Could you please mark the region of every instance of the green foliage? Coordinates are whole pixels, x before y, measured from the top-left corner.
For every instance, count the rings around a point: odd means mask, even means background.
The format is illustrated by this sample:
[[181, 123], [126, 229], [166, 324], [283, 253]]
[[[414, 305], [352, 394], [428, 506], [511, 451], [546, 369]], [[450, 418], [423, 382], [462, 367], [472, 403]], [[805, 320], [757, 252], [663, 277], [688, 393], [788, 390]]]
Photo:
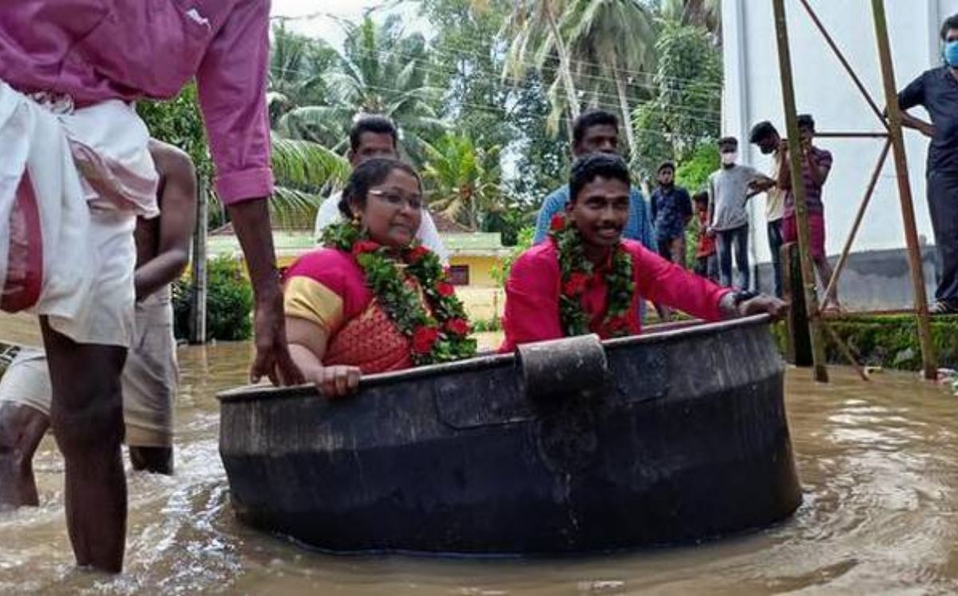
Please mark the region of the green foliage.
[[502, 266], [493, 266], [491, 273], [492, 277], [500, 287], [504, 287], [507, 280], [511, 272], [511, 268], [520, 255], [527, 250], [532, 247], [535, 231], [535, 226], [527, 226], [518, 231], [516, 242], [509, 254], [502, 261]]
[[[906, 315], [849, 315], [836, 319], [829, 319], [828, 323], [855, 356], [859, 363], [869, 366], [916, 371], [922, 369], [921, 352], [917, 334], [917, 326], [914, 316]], [[932, 342], [938, 355], [940, 367], [958, 369], [958, 317], [932, 317], [931, 326]], [[826, 360], [831, 364], [848, 365], [847, 361], [830, 338], [826, 335]], [[784, 350], [786, 340], [784, 323], [772, 328], [779, 345]]]
[[271, 39], [267, 102], [268, 103], [271, 127], [275, 128], [280, 118], [293, 109], [300, 106], [314, 105], [322, 102], [329, 92], [324, 76], [335, 64], [338, 58], [338, 53], [321, 39], [315, 39], [287, 30], [284, 22], [273, 26]]
[[656, 164], [666, 158], [682, 162], [695, 153], [700, 144], [707, 143], [718, 137], [720, 130], [722, 63], [720, 50], [713, 45], [708, 32], [702, 28], [684, 25], [679, 22], [663, 21], [656, 45], [658, 63], [654, 79], [655, 91], [653, 99], [641, 105], [634, 111], [633, 120], [639, 151], [633, 160], [636, 167], [646, 175], [654, 171]]
[[499, 147], [478, 148], [466, 133], [448, 133], [432, 144], [424, 144], [426, 160], [423, 172], [423, 177], [431, 208], [475, 231], [479, 229], [482, 215], [502, 211], [502, 196], [499, 166]]
[[136, 111], [144, 121], [152, 137], [175, 146], [189, 154], [194, 163], [198, 176], [208, 185], [212, 175], [212, 166], [203, 123], [198, 104], [195, 84], [190, 84], [176, 97], [167, 101], [141, 101], [136, 104]]
[[562, 127], [554, 136], [548, 129], [547, 123], [550, 107], [545, 91], [542, 76], [532, 71], [515, 91], [515, 105], [511, 114], [515, 127], [524, 133], [515, 146], [517, 178], [510, 183], [511, 193], [520, 204], [537, 207], [548, 194], [566, 182], [570, 138], [568, 128]]
[[298, 105], [285, 112], [276, 122], [275, 129], [282, 137], [315, 142], [343, 155], [348, 148], [348, 131], [355, 116], [361, 113], [378, 113], [392, 118], [399, 127], [405, 149], [416, 164], [422, 163], [422, 139], [441, 133], [445, 127], [438, 117], [437, 107], [440, 102], [441, 90], [426, 83], [429, 70], [425, 39], [419, 34], [407, 35], [399, 16], [393, 15], [377, 26], [368, 16], [359, 23], [343, 22], [346, 35], [343, 50], [334, 61], [315, 64], [316, 72], [310, 73], [310, 77], [322, 79], [326, 94], [306, 105]]
[[684, 161], [678, 164], [676, 172], [676, 184], [685, 187], [692, 196], [697, 192], [705, 190], [709, 175], [718, 170], [720, 166], [720, 158], [718, 148], [714, 143], [705, 143], [698, 146], [695, 151]]
[[499, 332], [503, 331], [502, 322], [498, 316], [496, 316], [491, 319], [481, 319], [472, 322], [472, 330], [477, 333]]
[[[235, 259], [226, 256], [222, 256], [208, 261], [207, 312], [207, 340], [236, 341], [249, 339], [252, 334], [252, 319], [253, 297], [252, 288], [248, 280], [243, 276], [242, 267]], [[173, 284], [173, 299], [176, 337], [182, 339], [188, 337], [190, 306], [194, 290], [188, 277], [184, 277]]]

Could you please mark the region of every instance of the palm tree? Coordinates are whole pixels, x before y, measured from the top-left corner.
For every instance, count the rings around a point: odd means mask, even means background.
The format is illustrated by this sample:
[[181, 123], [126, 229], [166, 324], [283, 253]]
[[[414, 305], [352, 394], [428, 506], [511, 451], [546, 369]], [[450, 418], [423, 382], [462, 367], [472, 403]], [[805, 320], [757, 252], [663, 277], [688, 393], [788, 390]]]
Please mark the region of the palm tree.
[[425, 144], [426, 161], [423, 174], [431, 207], [453, 220], [464, 224], [474, 231], [480, 229], [480, 216], [501, 210], [502, 194], [500, 184], [499, 157], [500, 148], [496, 147], [482, 149], [476, 147], [469, 135], [448, 133], [442, 137], [434, 144]]
[[684, 25], [698, 26], [707, 29], [715, 40], [719, 39], [721, 32], [721, 0], [665, 0], [661, 10], [661, 16], [667, 20], [678, 22]]
[[562, 108], [558, 90], [560, 84], [565, 93], [565, 105], [574, 120], [580, 113], [579, 99], [572, 73], [571, 58], [560, 28], [560, 20], [566, 6], [566, 0], [515, 0], [513, 11], [504, 32], [513, 39], [509, 46], [503, 76], [517, 82], [524, 79], [529, 65], [533, 65], [540, 73], [553, 56], [558, 60], [557, 76], [548, 94], [554, 107], [553, 113], [559, 113]]
[[269, 201], [272, 218], [280, 227], [298, 229], [312, 229], [316, 214], [323, 197], [335, 187], [344, 185], [351, 171], [350, 163], [343, 157], [316, 143], [300, 140], [283, 139], [274, 134], [272, 140], [272, 167], [276, 182], [273, 198]]
[[282, 136], [318, 142], [339, 152], [345, 151], [349, 126], [358, 113], [377, 113], [390, 117], [401, 130], [405, 149], [418, 161], [421, 156], [422, 137], [445, 129], [435, 110], [442, 92], [427, 85], [426, 80], [428, 58], [424, 38], [420, 35], [405, 35], [400, 17], [393, 15], [377, 27], [369, 17], [358, 23], [342, 22], [347, 35], [343, 51], [339, 56], [335, 67], [321, 76], [328, 89], [328, 96], [324, 102], [292, 109], [279, 119], [276, 129]]
[[[637, 0], [577, 0], [570, 3], [562, 17], [563, 33], [567, 38], [569, 51], [576, 65], [576, 73], [582, 80], [580, 88], [590, 91], [596, 103], [600, 103], [599, 98], [615, 94], [617, 98], [629, 149], [635, 148], [634, 133], [630, 125], [632, 109], [629, 104], [628, 83], [639, 78], [651, 78], [642, 73], [650, 73], [655, 64], [655, 53], [654, 48], [656, 33], [651, 12]], [[611, 94], [606, 81], [615, 82]]]
[[271, 127], [275, 128], [278, 121], [284, 114], [297, 107], [320, 103], [327, 96], [328, 91], [324, 78], [325, 74], [335, 65], [338, 55], [334, 49], [321, 40], [317, 40], [289, 31], [282, 22], [273, 26], [270, 48], [267, 101], [269, 109]]
[[[638, 0], [516, 0], [509, 32], [514, 35], [507, 59], [506, 74], [517, 78], [523, 75], [528, 66], [534, 66], [541, 74], [551, 61], [558, 61], [558, 75], [548, 94], [552, 108], [549, 119], [553, 131], [562, 111], [568, 108], [571, 120], [578, 116], [582, 99], [580, 91], [591, 97], [591, 104], [599, 104], [602, 97], [616, 97], [624, 124], [630, 122], [629, 87], [641, 72], [651, 71], [654, 64], [654, 46], [656, 34], [651, 11]], [[559, 84], [566, 90], [564, 100], [556, 90]], [[632, 134], [628, 130], [627, 140], [630, 147], [635, 146]]]

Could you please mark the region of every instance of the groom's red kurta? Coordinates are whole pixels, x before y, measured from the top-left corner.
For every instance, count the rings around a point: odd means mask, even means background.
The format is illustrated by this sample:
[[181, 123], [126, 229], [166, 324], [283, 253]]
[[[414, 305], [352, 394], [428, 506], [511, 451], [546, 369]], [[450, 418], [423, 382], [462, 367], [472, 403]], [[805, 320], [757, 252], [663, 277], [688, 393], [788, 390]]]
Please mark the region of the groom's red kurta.
[[[560, 321], [559, 306], [561, 279], [556, 244], [550, 241], [533, 247], [522, 254], [513, 265], [506, 287], [506, 300], [504, 321], [505, 339], [499, 351], [510, 352], [518, 344], [564, 338]], [[632, 304], [626, 315], [630, 334], [640, 334], [641, 322], [637, 315], [638, 300], [645, 299], [683, 311], [693, 316], [709, 321], [721, 319], [719, 301], [730, 291], [663, 259], [636, 242], [624, 240], [621, 246], [632, 256], [635, 287]], [[584, 308], [591, 318], [590, 330], [601, 335], [600, 328], [607, 310], [605, 268], [599, 267], [590, 280], [582, 298]]]

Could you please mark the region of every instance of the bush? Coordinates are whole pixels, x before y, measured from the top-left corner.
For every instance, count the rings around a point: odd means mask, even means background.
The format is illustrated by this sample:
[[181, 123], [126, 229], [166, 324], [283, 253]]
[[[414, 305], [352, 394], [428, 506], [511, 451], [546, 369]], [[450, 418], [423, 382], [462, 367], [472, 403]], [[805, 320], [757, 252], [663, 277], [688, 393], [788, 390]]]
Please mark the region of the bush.
[[[915, 371], [921, 369], [921, 351], [917, 335], [917, 325], [914, 315], [859, 315], [851, 314], [839, 318], [828, 319], [828, 323], [849, 348], [860, 364], [868, 366], [879, 366], [884, 368]], [[939, 358], [939, 366], [953, 369], [958, 367], [958, 317], [933, 317], [931, 323], [932, 342]], [[849, 364], [830, 337], [825, 335], [826, 361], [831, 364], [845, 365]], [[773, 326], [773, 332], [780, 349], [785, 350], [786, 335], [784, 322]]]
[[[249, 339], [252, 334], [252, 321], [253, 295], [250, 283], [243, 275], [240, 263], [230, 257], [222, 256], [208, 261], [207, 312], [207, 340], [236, 341]], [[194, 289], [189, 278], [185, 276], [174, 284], [173, 291], [175, 334], [178, 339], [188, 339], [190, 308]]]

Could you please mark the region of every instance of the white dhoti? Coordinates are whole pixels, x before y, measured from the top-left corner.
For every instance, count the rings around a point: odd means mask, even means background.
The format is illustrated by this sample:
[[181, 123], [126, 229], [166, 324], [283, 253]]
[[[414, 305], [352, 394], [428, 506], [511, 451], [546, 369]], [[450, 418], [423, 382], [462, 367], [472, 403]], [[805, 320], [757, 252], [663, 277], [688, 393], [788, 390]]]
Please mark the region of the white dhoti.
[[[138, 447], [168, 447], [172, 445], [173, 429], [173, 408], [178, 379], [178, 373], [173, 332], [173, 313], [169, 286], [148, 297], [136, 305], [135, 334], [122, 375], [123, 410], [126, 427], [126, 444]], [[0, 401], [28, 406], [50, 416], [52, 393], [46, 357], [42, 350], [24, 349], [17, 356], [0, 379]]]
[[75, 110], [68, 98], [38, 98], [26, 96], [0, 81], [0, 286], [3, 290], [0, 307], [11, 312], [28, 308], [48, 317], [52, 328], [79, 343], [129, 346], [133, 338], [133, 276], [136, 254], [133, 238], [136, 216], [155, 217], [157, 175], [148, 150], [149, 133], [131, 106], [120, 101], [109, 101]]

